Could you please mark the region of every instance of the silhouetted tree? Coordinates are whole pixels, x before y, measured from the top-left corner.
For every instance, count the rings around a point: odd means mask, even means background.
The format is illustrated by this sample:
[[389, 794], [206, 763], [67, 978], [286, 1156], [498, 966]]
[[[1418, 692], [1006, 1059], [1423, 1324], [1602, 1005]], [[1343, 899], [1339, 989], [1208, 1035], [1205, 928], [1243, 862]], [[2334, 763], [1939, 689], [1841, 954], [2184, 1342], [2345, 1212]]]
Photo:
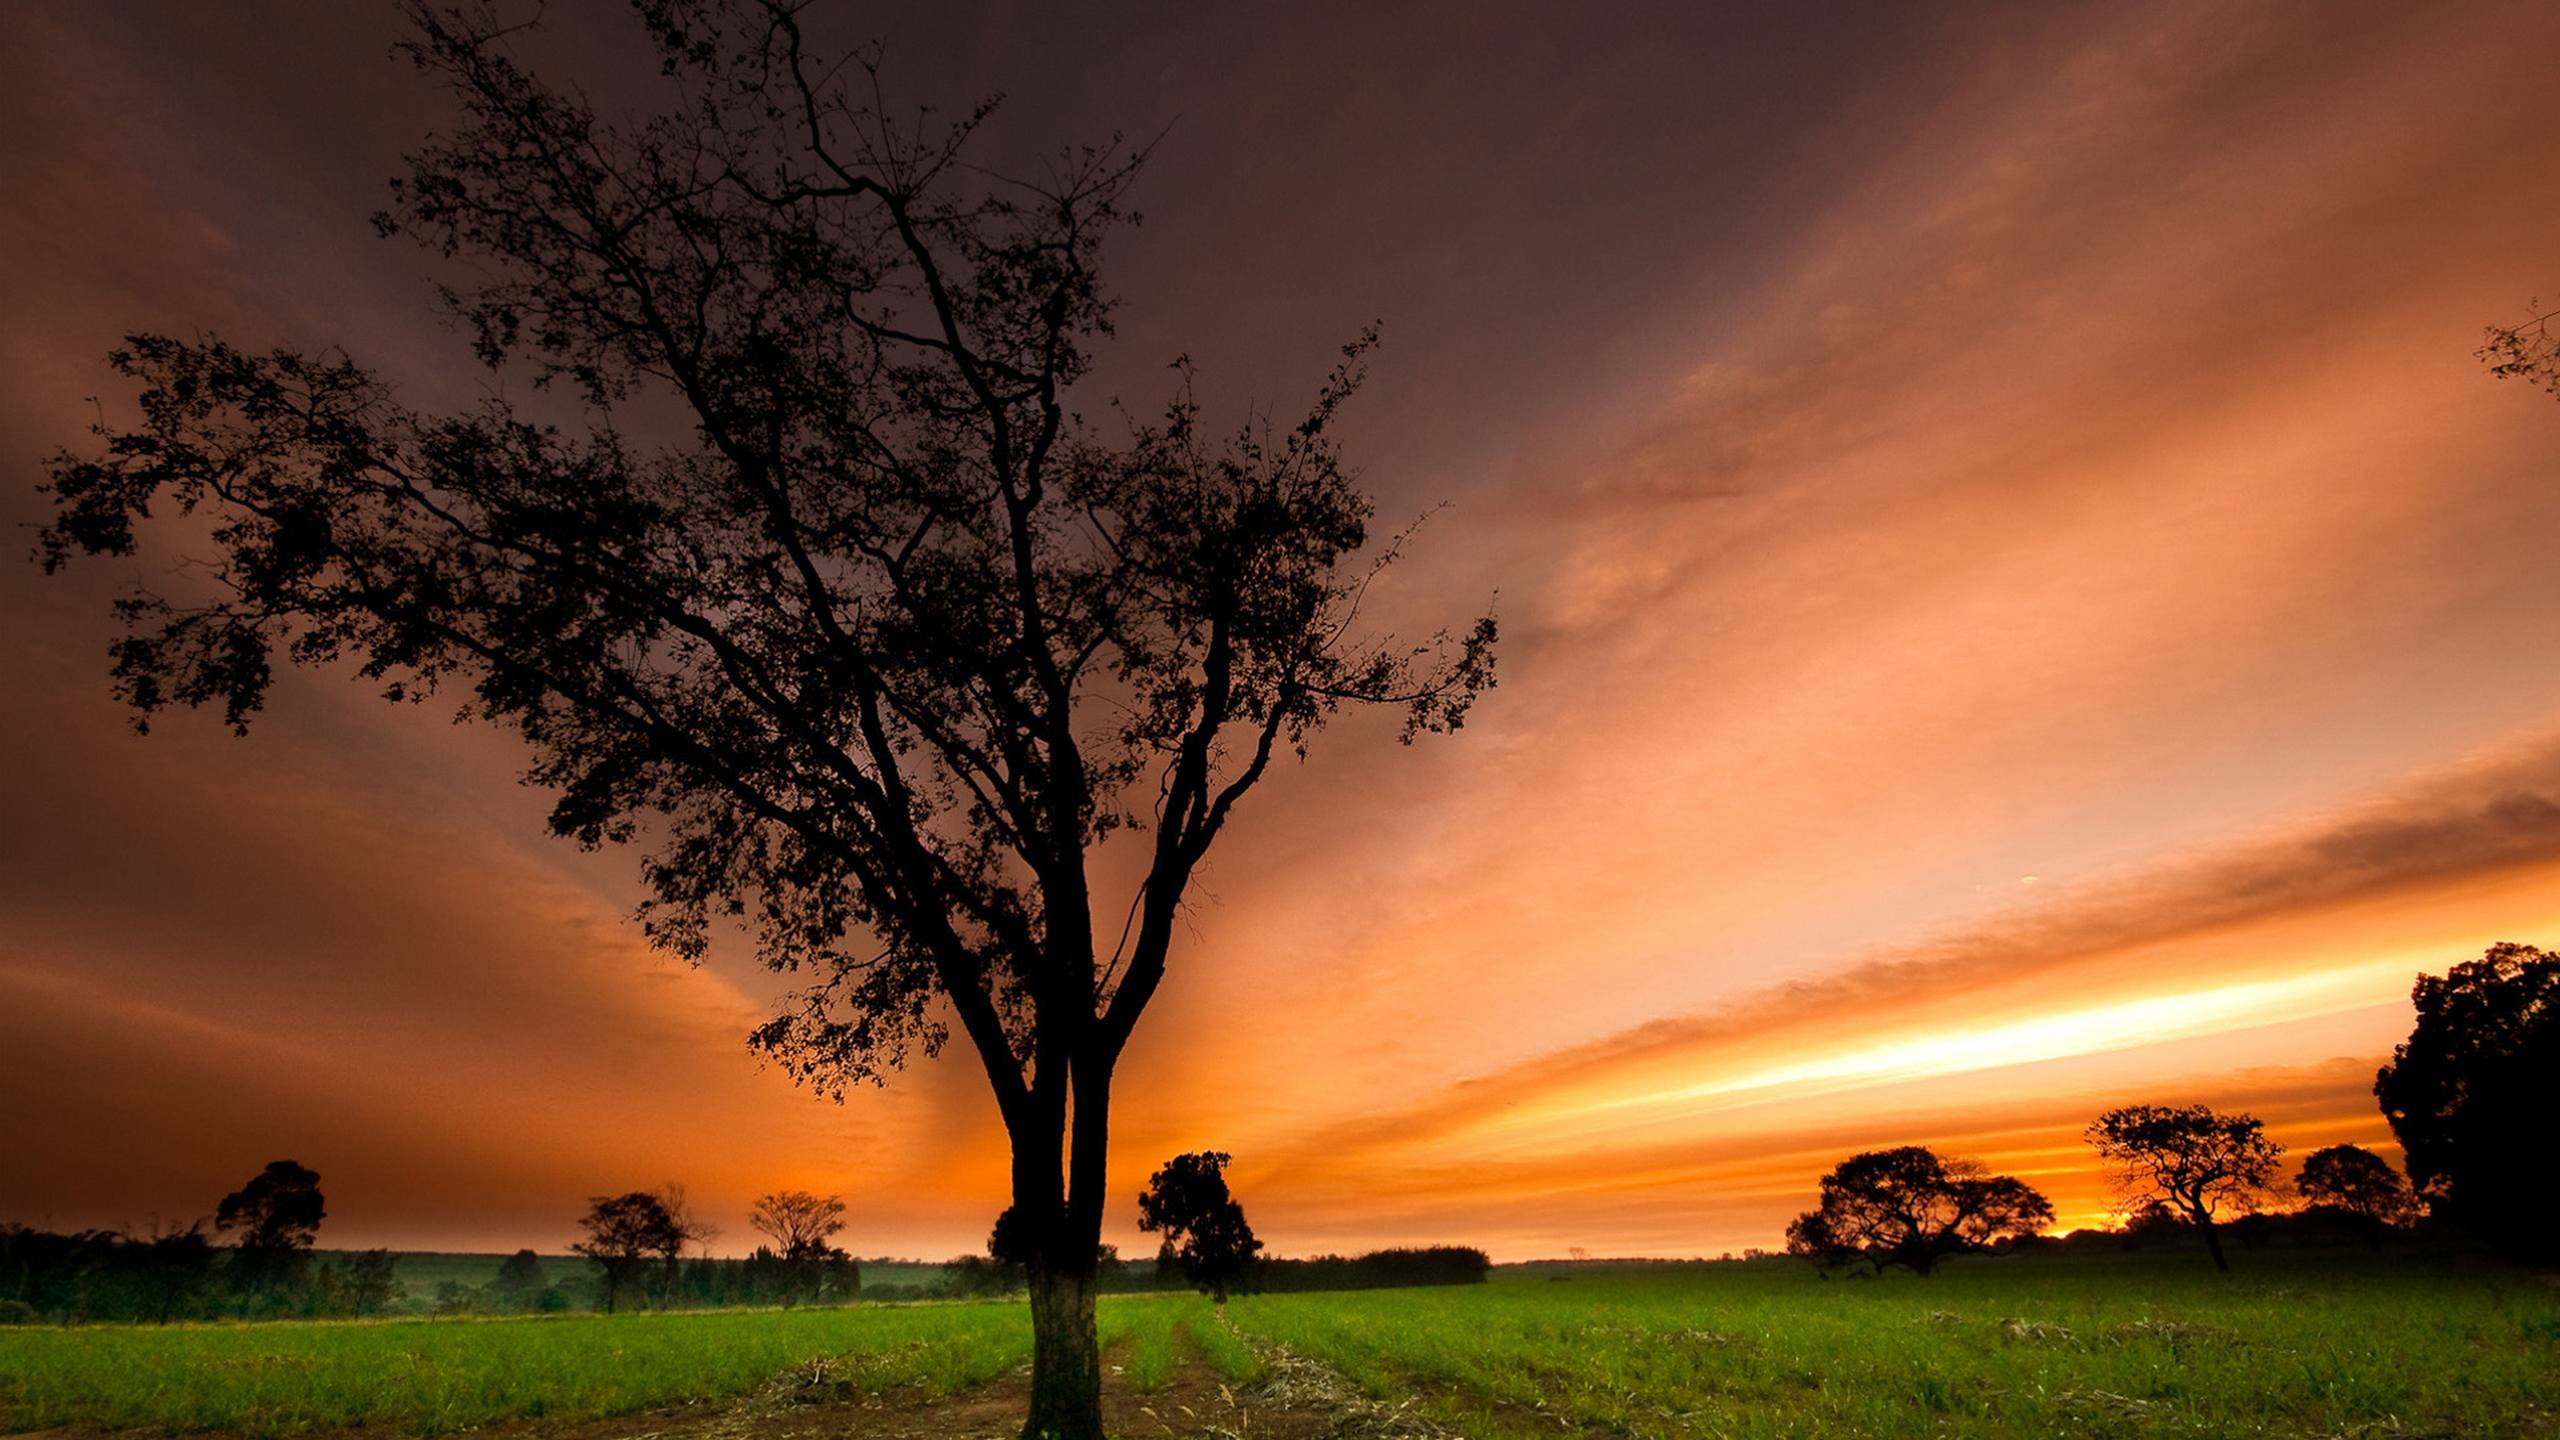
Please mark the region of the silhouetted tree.
[[843, 1253], [830, 1243], [831, 1237], [843, 1229], [845, 1207], [840, 1197], [797, 1190], [767, 1193], [756, 1200], [750, 1212], [750, 1225], [773, 1241], [777, 1256], [785, 1268], [785, 1307], [805, 1295], [815, 1293], [824, 1280], [829, 1262], [843, 1258]]
[[1231, 1195], [1223, 1173], [1232, 1156], [1221, 1152], [1196, 1152], [1175, 1156], [1156, 1171], [1139, 1197], [1141, 1231], [1163, 1234], [1158, 1256], [1159, 1268], [1178, 1267], [1191, 1284], [1223, 1304], [1230, 1289], [1250, 1272], [1263, 1243], [1254, 1236], [1241, 1206]]
[[[1364, 561], [1373, 506], [1332, 448], [1330, 424], [1360, 382], [1363, 339], [1298, 424], [1212, 438], [1185, 385], [1160, 420], [1106, 441], [1068, 403], [1113, 308], [1095, 266], [1137, 166], [1117, 145], [1071, 151], [1034, 184], [992, 180], [962, 152], [984, 109], [944, 130], [881, 108], [872, 67], [810, 56], [791, 0], [643, 0], [673, 98], [661, 117], [623, 124], [521, 67], [494, 15], [419, 3], [407, 55], [457, 97], [463, 123], [420, 149], [379, 225], [459, 261], [449, 298], [482, 357], [576, 392], [580, 430], [549, 427], [499, 388], [466, 412], [418, 415], [344, 355], [249, 352], [216, 340], [134, 336], [113, 361], [144, 390], [136, 429], [105, 428], [102, 458], [59, 457], [42, 559], [133, 554], [147, 513], [203, 511], [203, 572], [125, 604], [115, 683], [144, 718], [168, 704], [219, 704], [236, 727], [261, 707], [276, 660], [349, 663], [399, 701], [467, 685], [470, 711], [521, 731], [559, 832], [589, 845], [647, 837], [648, 935], [689, 958], [739, 909], [766, 963], [812, 981], [756, 1040], [798, 1077], [837, 1093], [942, 1045], [954, 1020], [981, 1062], [1012, 1146], [1012, 1199], [1033, 1236], [1034, 1392], [1025, 1434], [1100, 1440], [1093, 1298], [1113, 1073], [1161, 979], [1192, 878], [1248, 791], [1344, 704], [1400, 709], [1406, 735], [1455, 728], [1491, 677], [1492, 621], [1441, 642], [1399, 643], [1365, 622], [1360, 601], [1395, 545]], [[1132, 896], [1097, 897], [1087, 852], [1116, 834], [1139, 834]], [[1095, 932], [1124, 912], [1131, 923], [1106, 952]]]
[[617, 1196], [592, 1198], [590, 1211], [578, 1221], [586, 1237], [571, 1246], [572, 1251], [594, 1262], [601, 1276], [605, 1311], [616, 1311], [620, 1296], [629, 1285], [644, 1277], [650, 1260], [682, 1247], [684, 1235], [658, 1194], [636, 1190]]
[[328, 1267], [331, 1293], [319, 1308], [324, 1313], [367, 1316], [385, 1313], [400, 1298], [401, 1288], [396, 1276], [396, 1255], [385, 1249], [372, 1249], [349, 1256], [342, 1267]]
[[2121, 1199], [2130, 1215], [2146, 1202], [2157, 1201], [2199, 1228], [2216, 1269], [2229, 1270], [2215, 1222], [2216, 1213], [2226, 1208], [2251, 1209], [2271, 1195], [2284, 1147], [2264, 1136], [2262, 1122], [2247, 1114], [2221, 1114], [2205, 1106], [2134, 1105], [2109, 1110], [2086, 1130], [2087, 1140], [2109, 1164]]
[[1948, 1255], [1988, 1250], [1996, 1242], [2035, 1234], [2053, 1221], [2053, 1209], [2044, 1196], [2015, 1177], [1989, 1175], [1974, 1161], [1946, 1161], [1925, 1147], [1907, 1146], [1853, 1155], [1821, 1180], [1819, 1208], [1798, 1217], [1788, 1228], [1789, 1251], [1818, 1258], [1828, 1267], [1850, 1257], [1866, 1259], [1878, 1272], [1897, 1264], [1927, 1276]]
[[2389, 1231], [2409, 1224], [2417, 1214], [2417, 1203], [2407, 1180], [2381, 1156], [2353, 1144], [2339, 1144], [2311, 1152], [2303, 1161], [2294, 1187], [2310, 1206], [2332, 1210], [2352, 1218], [2376, 1250]]
[[2538, 299], [2527, 303], [2525, 317], [2511, 326], [2485, 326], [2483, 346], [2475, 353], [2497, 379], [2518, 378], [2560, 397], [2560, 336], [2553, 335], [2551, 321], [2560, 317], [2560, 310], [2546, 309]]
[[2377, 1074], [2374, 1093], [2403, 1148], [2409, 1179], [2434, 1213], [2507, 1250], [2538, 1255], [2560, 1254], [2560, 1229], [2549, 1222], [2555, 1194], [2548, 1136], [2554, 1096], [2560, 1096], [2560, 957], [2521, 944], [2499, 943], [2477, 960], [2455, 965], [2442, 977], [2420, 975], [2413, 988], [2416, 1026]]
[[526, 1247], [510, 1255], [501, 1265], [491, 1285], [494, 1298], [505, 1308], [520, 1309], [531, 1307], [549, 1284], [536, 1251]]
[[690, 1206], [683, 1185], [670, 1180], [661, 1187], [657, 1197], [667, 1220], [656, 1250], [662, 1266], [661, 1306], [672, 1306], [677, 1299], [679, 1267], [685, 1246], [705, 1242], [717, 1234], [716, 1228], [695, 1213]]
[[235, 1237], [233, 1263], [243, 1291], [266, 1296], [299, 1279], [326, 1213], [317, 1173], [291, 1160], [277, 1160], [221, 1201], [215, 1216], [216, 1230]]

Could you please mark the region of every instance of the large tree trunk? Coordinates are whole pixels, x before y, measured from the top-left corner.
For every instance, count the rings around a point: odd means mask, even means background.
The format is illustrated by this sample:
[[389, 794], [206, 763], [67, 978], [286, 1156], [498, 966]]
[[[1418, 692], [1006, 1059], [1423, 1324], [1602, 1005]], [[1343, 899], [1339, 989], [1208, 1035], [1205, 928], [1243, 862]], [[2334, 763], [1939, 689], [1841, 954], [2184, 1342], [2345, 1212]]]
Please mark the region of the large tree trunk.
[[1100, 1401], [1100, 1362], [1095, 1309], [1095, 1279], [1090, 1258], [1081, 1273], [1036, 1262], [1029, 1278], [1034, 1331], [1034, 1353], [1030, 1410], [1022, 1433], [1025, 1440], [1105, 1440]]
[[[1016, 1206], [1035, 1203], [1042, 1218], [1029, 1277], [1034, 1330], [1032, 1394], [1023, 1440], [1107, 1440], [1101, 1412], [1101, 1367], [1095, 1312], [1099, 1235], [1107, 1181], [1109, 1059], [1083, 1057], [1073, 1070], [1073, 1114], [1067, 1133], [1065, 1186], [1052, 1158], [1043, 1170], [1037, 1161], [1027, 1167], [1017, 1153]], [[1049, 1158], [1058, 1155], [1055, 1130], [1043, 1147]]]

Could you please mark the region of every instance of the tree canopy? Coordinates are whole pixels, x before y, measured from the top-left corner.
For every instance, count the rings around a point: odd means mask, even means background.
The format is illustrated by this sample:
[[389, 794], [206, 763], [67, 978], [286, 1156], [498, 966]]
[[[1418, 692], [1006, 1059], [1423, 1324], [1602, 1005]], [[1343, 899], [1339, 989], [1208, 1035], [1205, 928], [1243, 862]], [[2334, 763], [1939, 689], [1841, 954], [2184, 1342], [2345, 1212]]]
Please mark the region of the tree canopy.
[[276, 1160], [220, 1202], [215, 1215], [215, 1229], [234, 1238], [235, 1262], [252, 1286], [272, 1286], [290, 1281], [308, 1256], [326, 1212], [317, 1172], [290, 1160]]
[[804, 1258], [830, 1248], [830, 1238], [844, 1228], [846, 1206], [839, 1195], [820, 1196], [805, 1190], [769, 1192], [755, 1200], [750, 1213], [750, 1225], [769, 1239], [784, 1258]]
[[1249, 1275], [1263, 1244], [1253, 1233], [1240, 1204], [1231, 1195], [1224, 1172], [1233, 1157], [1223, 1152], [1192, 1152], [1174, 1157], [1156, 1171], [1139, 1197], [1140, 1230], [1163, 1235], [1158, 1257], [1159, 1266], [1177, 1266], [1190, 1282], [1222, 1303], [1240, 1280]]
[[820, 1288], [832, 1266], [846, 1258], [831, 1238], [845, 1227], [845, 1204], [838, 1195], [821, 1196], [805, 1190], [768, 1192], [755, 1201], [750, 1214], [750, 1225], [771, 1240], [776, 1258], [781, 1261], [788, 1277], [785, 1306]]
[[647, 1265], [653, 1260], [677, 1255], [688, 1238], [684, 1227], [658, 1194], [635, 1190], [620, 1195], [593, 1197], [589, 1210], [579, 1221], [584, 1237], [570, 1246], [573, 1252], [593, 1261], [601, 1275], [605, 1310], [614, 1311], [626, 1289], [645, 1278]]
[[2476, 960], [2455, 965], [2443, 976], [2419, 975], [2412, 992], [2417, 1022], [2377, 1075], [2374, 1092], [2405, 1153], [2409, 1180], [2436, 1213], [2494, 1244], [2524, 1253], [2549, 1254], [2560, 1248], [2560, 1234], [2547, 1219], [2554, 1202], [2548, 1136], [2552, 1097], [2560, 1094], [2560, 958], [2530, 946], [2500, 942]]
[[1821, 1205], [1790, 1223], [1787, 1233], [1789, 1252], [1821, 1259], [1826, 1265], [1864, 1261], [1879, 1271], [1898, 1264], [1926, 1276], [1947, 1256], [1987, 1250], [1996, 1242], [2032, 1236], [2054, 1220], [2053, 1208], [2043, 1195], [2015, 1177], [1989, 1175], [1977, 1162], [1944, 1160], [1925, 1147], [1906, 1146], [1858, 1154], [1841, 1163], [1821, 1180]]

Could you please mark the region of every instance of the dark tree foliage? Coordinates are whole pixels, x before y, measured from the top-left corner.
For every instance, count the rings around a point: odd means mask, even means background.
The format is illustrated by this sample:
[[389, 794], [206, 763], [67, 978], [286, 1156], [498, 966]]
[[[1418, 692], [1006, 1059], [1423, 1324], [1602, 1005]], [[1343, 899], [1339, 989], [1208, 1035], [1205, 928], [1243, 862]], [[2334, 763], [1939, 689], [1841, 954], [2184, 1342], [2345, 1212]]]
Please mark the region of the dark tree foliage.
[[987, 1256], [1001, 1264], [1016, 1266], [1026, 1266], [1037, 1252], [1037, 1237], [1035, 1228], [1017, 1207], [1008, 1206], [992, 1224], [987, 1244]]
[[502, 1308], [512, 1309], [530, 1308], [550, 1285], [536, 1252], [528, 1247], [513, 1253], [503, 1263], [491, 1284], [494, 1297]]
[[1866, 1258], [1856, 1244], [1833, 1230], [1829, 1215], [1818, 1209], [1800, 1214], [1790, 1221], [1784, 1232], [1787, 1254], [1814, 1260], [1825, 1271], [1853, 1266]]
[[2521, 379], [2560, 398], [2560, 337], [2553, 334], [2550, 323], [2560, 316], [2560, 311], [2547, 309], [2537, 300], [2527, 303], [2525, 318], [2509, 326], [2485, 326], [2483, 345], [2475, 354], [2497, 379]]
[[2133, 1105], [2108, 1111], [2089, 1127], [2085, 1137], [2107, 1163], [2128, 1215], [2154, 1202], [2197, 1227], [2218, 1270], [2230, 1270], [2215, 1220], [2224, 1209], [2254, 1211], [2272, 1196], [2284, 1147], [2265, 1136], [2261, 1120], [2247, 1114], [2222, 1114], [2204, 1106]]
[[292, 1285], [300, 1276], [326, 1211], [317, 1173], [291, 1160], [277, 1160], [221, 1201], [215, 1216], [216, 1230], [234, 1237], [234, 1262], [245, 1290], [275, 1290]]
[[61, 1322], [166, 1322], [230, 1317], [349, 1316], [383, 1313], [398, 1301], [394, 1256], [378, 1250], [311, 1265], [308, 1250], [295, 1252], [303, 1262], [283, 1274], [244, 1267], [235, 1249], [226, 1265], [201, 1221], [140, 1236], [98, 1230], [60, 1234], [0, 1224], [0, 1305], [23, 1306], [28, 1317]]
[[2391, 1231], [2408, 1226], [2417, 1217], [2418, 1205], [2407, 1180], [2386, 1159], [2357, 1145], [2343, 1144], [2321, 1148], [2305, 1157], [2295, 1182], [2296, 1191], [2308, 1206], [2349, 1218], [2375, 1249]]
[[1252, 1232], [1240, 1204], [1231, 1195], [1223, 1173], [1232, 1156], [1221, 1152], [1196, 1152], [1175, 1156], [1156, 1171], [1139, 1197], [1140, 1230], [1163, 1235], [1158, 1256], [1159, 1269], [1178, 1268], [1195, 1288], [1211, 1294], [1221, 1305], [1237, 1283], [1250, 1275], [1263, 1244]]
[[2503, 1249], [2536, 1256], [2560, 1255], [2560, 1228], [2551, 1224], [2554, 1173], [2548, 1140], [2554, 1096], [2560, 1096], [2560, 957], [2521, 944], [2501, 943], [2440, 977], [2420, 975], [2412, 992], [2417, 1024], [2376, 1076], [2375, 1094], [2404, 1151], [2408, 1178], [2436, 1215]]
[[198, 1224], [141, 1238], [100, 1230], [61, 1234], [10, 1224], [0, 1226], [0, 1304], [23, 1307], [23, 1318], [68, 1322], [99, 1321], [165, 1322], [209, 1317], [234, 1308], [237, 1298], [225, 1292], [223, 1280], [236, 1278], [217, 1264], [217, 1252]]
[[1924, 1147], [1908, 1146], [1853, 1155], [1822, 1179], [1819, 1208], [1798, 1217], [1787, 1229], [1789, 1252], [1818, 1259], [1827, 1267], [1863, 1260], [1879, 1272], [1895, 1264], [1927, 1276], [1948, 1256], [1986, 1251], [1998, 1243], [2035, 1235], [2054, 1220], [2052, 1207], [2043, 1195], [2014, 1177], [1989, 1175], [1976, 1162], [1945, 1160]]
[[604, 1308], [609, 1313], [617, 1309], [622, 1295], [635, 1284], [644, 1283], [650, 1261], [671, 1253], [680, 1254], [685, 1237], [680, 1226], [659, 1195], [644, 1190], [591, 1198], [590, 1210], [578, 1221], [585, 1236], [570, 1248], [596, 1265], [601, 1280]]
[[132, 1290], [140, 1298], [136, 1310], [156, 1323], [165, 1324], [201, 1313], [215, 1292], [218, 1277], [217, 1253], [200, 1220], [182, 1227], [162, 1230], [146, 1238], [127, 1237], [124, 1247], [124, 1264], [118, 1267], [131, 1278]]
[[[1106, 438], [1068, 404], [1113, 308], [1097, 267], [1137, 165], [1118, 145], [1071, 150], [1029, 182], [992, 178], [963, 156], [984, 109], [946, 126], [884, 107], [873, 66], [811, 55], [789, 0], [639, 0], [666, 67], [664, 114], [619, 121], [518, 64], [494, 15], [413, 5], [409, 59], [452, 92], [462, 121], [418, 150], [379, 225], [453, 261], [447, 299], [483, 357], [579, 401], [577, 427], [556, 429], [498, 388], [476, 409], [422, 415], [349, 357], [135, 335], [113, 361], [142, 391], [138, 426], [101, 425], [102, 454], [57, 459], [42, 560], [136, 553], [150, 514], [196, 512], [212, 557], [178, 585], [125, 600], [114, 682], [138, 713], [214, 704], [238, 727], [260, 710], [277, 662], [351, 665], [395, 700], [463, 690], [463, 712], [519, 731], [559, 832], [586, 844], [646, 840], [647, 934], [688, 958], [733, 920], [806, 989], [755, 1041], [796, 1076], [834, 1092], [940, 1048], [955, 1024], [982, 1065], [1013, 1146], [1013, 1201], [1029, 1227], [1036, 1338], [1030, 1434], [1100, 1435], [1092, 1302], [1113, 1069], [1164, 973], [1193, 876], [1248, 790], [1346, 704], [1401, 711], [1406, 736], [1455, 728], [1491, 677], [1492, 621], [1414, 645], [1364, 627], [1360, 600], [1397, 547], [1370, 548], [1372, 507], [1329, 438], [1367, 344], [1354, 344], [1300, 423], [1213, 436], [1183, 387], [1158, 420]], [[1138, 849], [1134, 894], [1097, 894], [1088, 852], [1117, 835]]]

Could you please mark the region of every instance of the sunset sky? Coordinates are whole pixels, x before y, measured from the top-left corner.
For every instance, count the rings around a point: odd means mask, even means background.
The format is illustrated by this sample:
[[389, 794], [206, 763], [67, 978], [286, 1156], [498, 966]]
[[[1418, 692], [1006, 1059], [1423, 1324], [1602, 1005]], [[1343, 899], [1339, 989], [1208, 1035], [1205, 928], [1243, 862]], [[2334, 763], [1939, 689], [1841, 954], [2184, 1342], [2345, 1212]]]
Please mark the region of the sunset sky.
[[[1110, 273], [1127, 309], [1086, 401], [1156, 401], [1186, 351], [1213, 406], [1296, 406], [1363, 322], [1387, 337], [1345, 439], [1391, 516], [1443, 501], [1387, 602], [1403, 615], [1457, 617], [1499, 593], [1503, 680], [1459, 737], [1403, 750], [1376, 724], [1344, 724], [1253, 796], [1215, 853], [1170, 978], [1121, 1072], [1109, 1237], [1137, 1251], [1136, 1188], [1172, 1152], [1223, 1148], [1254, 1225], [1280, 1254], [1450, 1240], [1496, 1254], [1690, 1254], [1774, 1244], [1825, 1168], [1856, 1149], [1917, 1142], [2027, 1176], [2078, 1226], [2110, 1209], [2079, 1129], [2111, 1103], [2202, 1101], [2252, 1110], [2289, 1146], [2388, 1142], [2370, 1081], [2409, 1020], [2408, 985], [2505, 939], [2560, 944], [2560, 403], [2483, 373], [2479, 330], [2560, 291], [2560, 6], [2326, 4], [1970, 7], [1421, 7], [1132, 7], [1073, 21], [1036, 4], [839, 6], [831, 34], [887, 36], [894, 84], [951, 107], [1001, 89], [997, 150], [1164, 132]], [[743, 1040], [779, 987], [736, 947], [691, 971], [641, 944], [634, 856], [551, 841], [509, 736], [386, 705], [344, 674], [295, 672], [246, 739], [184, 712], [135, 737], [105, 683], [109, 596], [179, 558], [152, 552], [52, 579], [0, 554], [0, 1218], [60, 1227], [192, 1220], [273, 1157], [322, 1173], [330, 1247], [559, 1248], [588, 1195], [680, 1180], [737, 1251], [753, 1194], [786, 1186], [844, 1193], [859, 1255], [975, 1250], [1004, 1199], [1003, 1138], [976, 1067], [957, 1052], [834, 1106], [757, 1067]], [[346, 348], [431, 406], [490, 384], [437, 316], [413, 250], [373, 239], [366, 217], [442, 102], [388, 54], [387, 6], [35, 3], [0, 21], [0, 518], [27, 548], [43, 458], [120, 397], [99, 358], [129, 328]], [[538, 53], [588, 65], [608, 103], [638, 54], [615, 6], [561, 0]]]

